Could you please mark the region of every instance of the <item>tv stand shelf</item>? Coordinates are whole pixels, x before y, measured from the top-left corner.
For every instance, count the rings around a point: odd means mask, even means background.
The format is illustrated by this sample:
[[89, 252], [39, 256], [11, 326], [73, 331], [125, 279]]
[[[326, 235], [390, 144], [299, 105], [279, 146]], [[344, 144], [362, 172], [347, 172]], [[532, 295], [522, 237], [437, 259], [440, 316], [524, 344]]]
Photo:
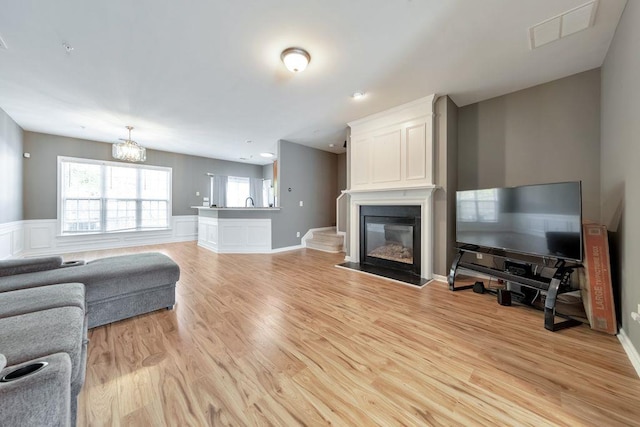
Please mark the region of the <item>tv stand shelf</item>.
[[[573, 271], [577, 266], [568, 266], [561, 260], [552, 269], [551, 277], [544, 277], [539, 274], [530, 273], [518, 274], [504, 270], [461, 260], [465, 253], [478, 253], [478, 251], [461, 248], [453, 261], [448, 278], [449, 290], [456, 291], [473, 288], [473, 285], [455, 286], [455, 277], [458, 269], [462, 268], [507, 281], [512, 282], [547, 293], [544, 309], [544, 325], [547, 330], [556, 331], [581, 324], [578, 320], [572, 319], [555, 312], [557, 295], [562, 293], [571, 291], [569, 284], [569, 279]], [[567, 319], [556, 324], [555, 320], [556, 315]], [[507, 257], [503, 255], [490, 254], [495, 257], [500, 258], [506, 261]], [[531, 262], [517, 261], [530, 266], [537, 265]]]

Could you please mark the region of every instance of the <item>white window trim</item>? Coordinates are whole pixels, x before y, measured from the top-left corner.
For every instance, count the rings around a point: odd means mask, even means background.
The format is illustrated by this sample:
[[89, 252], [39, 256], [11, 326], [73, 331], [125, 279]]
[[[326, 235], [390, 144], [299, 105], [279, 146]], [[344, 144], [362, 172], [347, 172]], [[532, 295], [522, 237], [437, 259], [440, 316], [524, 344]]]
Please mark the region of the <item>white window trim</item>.
[[[63, 156], [57, 156], [57, 191], [56, 196], [57, 206], [56, 233], [58, 237], [97, 235], [129, 233], [138, 233], [164, 231], [168, 231], [172, 230], [172, 213], [173, 209], [172, 196], [172, 168], [159, 166], [135, 164], [120, 162], [109, 161]], [[62, 205], [61, 201], [62, 185], [62, 162], [71, 162], [98, 165], [122, 167], [128, 167], [138, 169], [142, 169], [156, 170], [168, 172], [169, 178], [169, 195], [168, 202], [169, 206], [167, 220], [167, 227], [127, 230], [105, 231], [75, 233], [63, 232], [62, 227]]]

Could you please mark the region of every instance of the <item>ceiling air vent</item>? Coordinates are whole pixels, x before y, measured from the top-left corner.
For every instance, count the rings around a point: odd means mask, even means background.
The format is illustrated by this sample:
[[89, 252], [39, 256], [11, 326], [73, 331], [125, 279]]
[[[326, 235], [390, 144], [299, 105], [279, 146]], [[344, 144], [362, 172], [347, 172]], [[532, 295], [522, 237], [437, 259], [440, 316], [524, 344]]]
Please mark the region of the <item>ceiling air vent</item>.
[[594, 0], [544, 21], [529, 28], [530, 44], [530, 48], [534, 49], [562, 38], [586, 29], [593, 26], [597, 9], [598, 0]]

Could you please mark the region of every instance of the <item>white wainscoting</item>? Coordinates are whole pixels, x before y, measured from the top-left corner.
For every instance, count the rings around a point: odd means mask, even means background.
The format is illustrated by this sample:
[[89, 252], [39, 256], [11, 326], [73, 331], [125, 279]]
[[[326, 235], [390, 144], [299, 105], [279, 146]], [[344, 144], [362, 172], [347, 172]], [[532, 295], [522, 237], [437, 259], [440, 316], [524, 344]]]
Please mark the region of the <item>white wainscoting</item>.
[[234, 219], [199, 217], [198, 222], [198, 245], [218, 253], [268, 253], [272, 252], [271, 245], [271, 219]]
[[56, 254], [115, 248], [147, 245], [196, 240], [198, 233], [198, 215], [184, 215], [171, 217], [171, 230], [156, 230], [100, 234], [57, 236], [57, 220], [53, 219], [43, 220], [28, 220], [22, 221], [23, 233], [23, 254], [28, 256]]
[[0, 259], [5, 259], [14, 257], [20, 254], [23, 250], [24, 244], [23, 221], [15, 221], [12, 222], [0, 224]]

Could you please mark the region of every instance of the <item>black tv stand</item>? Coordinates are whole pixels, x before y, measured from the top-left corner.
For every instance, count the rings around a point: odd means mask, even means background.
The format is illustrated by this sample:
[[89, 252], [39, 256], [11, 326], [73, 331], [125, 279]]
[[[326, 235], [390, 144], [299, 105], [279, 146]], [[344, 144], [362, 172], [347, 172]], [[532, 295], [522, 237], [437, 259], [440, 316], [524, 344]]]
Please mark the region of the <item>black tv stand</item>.
[[[553, 271], [549, 278], [537, 273], [539, 264], [532, 262], [512, 259], [506, 254], [480, 248], [467, 246], [458, 249], [458, 253], [454, 259], [448, 277], [449, 290], [456, 291], [473, 288], [473, 285], [455, 286], [455, 278], [458, 268], [462, 268], [481, 273], [496, 278], [515, 283], [531, 288], [547, 292], [544, 308], [544, 326], [547, 330], [556, 331], [581, 324], [581, 322], [558, 313], [555, 309], [557, 295], [566, 292], [572, 291], [569, 284], [569, 280], [572, 273], [579, 265], [568, 265], [561, 259], [552, 267], [544, 267]], [[500, 268], [487, 266], [462, 260], [465, 253], [490, 255], [497, 258], [501, 258], [505, 265], [522, 265], [527, 267]], [[555, 316], [563, 317], [567, 320], [556, 323]]]

